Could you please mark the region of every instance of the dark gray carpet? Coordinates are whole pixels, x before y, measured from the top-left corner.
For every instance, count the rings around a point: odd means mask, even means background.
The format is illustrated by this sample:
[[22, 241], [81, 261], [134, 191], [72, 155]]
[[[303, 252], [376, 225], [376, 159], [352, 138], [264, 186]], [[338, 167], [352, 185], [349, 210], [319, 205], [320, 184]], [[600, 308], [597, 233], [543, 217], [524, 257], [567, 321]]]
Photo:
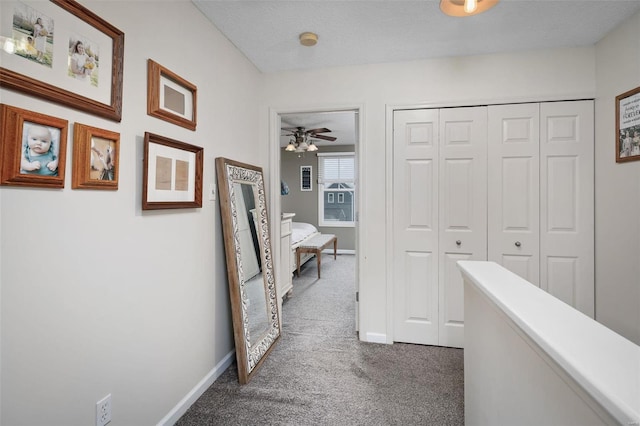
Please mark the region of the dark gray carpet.
[[322, 278], [318, 280], [315, 258], [303, 266], [300, 278], [294, 277], [294, 293], [283, 305], [283, 334], [273, 351], [249, 384], [242, 386], [238, 384], [235, 364], [228, 368], [176, 424], [179, 426], [208, 425], [464, 425], [463, 351], [459, 349], [403, 344], [384, 345], [360, 342], [355, 332], [354, 278], [355, 262], [353, 255], [339, 255], [335, 262], [333, 256], [324, 254], [322, 260]]

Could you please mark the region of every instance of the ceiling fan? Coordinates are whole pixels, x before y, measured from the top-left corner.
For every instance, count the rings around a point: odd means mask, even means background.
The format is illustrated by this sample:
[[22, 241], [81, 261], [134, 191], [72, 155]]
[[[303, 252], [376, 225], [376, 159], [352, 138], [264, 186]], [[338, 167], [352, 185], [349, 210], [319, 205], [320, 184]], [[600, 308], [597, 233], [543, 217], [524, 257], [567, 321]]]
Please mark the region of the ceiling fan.
[[330, 141], [334, 141], [338, 138], [324, 135], [320, 133], [328, 133], [332, 130], [325, 128], [319, 128], [306, 130], [304, 127], [294, 127], [292, 128], [282, 128], [282, 131], [291, 132], [284, 136], [291, 136], [293, 137], [285, 149], [287, 151], [294, 152], [317, 151], [318, 149], [312, 139], [320, 139]]

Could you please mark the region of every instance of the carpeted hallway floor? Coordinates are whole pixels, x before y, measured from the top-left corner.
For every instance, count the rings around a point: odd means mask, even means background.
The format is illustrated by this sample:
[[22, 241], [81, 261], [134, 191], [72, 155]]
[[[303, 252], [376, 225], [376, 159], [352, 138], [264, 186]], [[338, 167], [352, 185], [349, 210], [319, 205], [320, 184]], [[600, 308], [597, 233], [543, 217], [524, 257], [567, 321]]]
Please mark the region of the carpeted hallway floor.
[[249, 384], [242, 386], [238, 384], [235, 364], [229, 367], [196, 402], [178, 422], [177, 426], [214, 425], [464, 425], [463, 351], [459, 349], [403, 344], [386, 345], [360, 342], [355, 332], [355, 260], [353, 255], [339, 255], [336, 261], [325, 253], [322, 262], [322, 278], [318, 280], [315, 259], [304, 265], [300, 278], [294, 277], [293, 297], [285, 301], [283, 308], [283, 334], [270, 356]]

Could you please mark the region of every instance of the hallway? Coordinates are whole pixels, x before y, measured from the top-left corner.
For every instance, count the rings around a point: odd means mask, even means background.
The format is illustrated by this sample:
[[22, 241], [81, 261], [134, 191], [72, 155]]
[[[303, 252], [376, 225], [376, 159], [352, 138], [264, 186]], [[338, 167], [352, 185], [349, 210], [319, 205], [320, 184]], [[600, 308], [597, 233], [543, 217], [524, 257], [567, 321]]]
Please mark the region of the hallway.
[[464, 425], [463, 351], [459, 349], [405, 344], [382, 345], [358, 341], [355, 331], [354, 276], [355, 260], [353, 255], [339, 255], [336, 261], [325, 253], [322, 264], [322, 278], [318, 279], [314, 260], [303, 266], [301, 277], [294, 277], [294, 295], [283, 304], [283, 334], [271, 354], [249, 384], [242, 386], [238, 384], [235, 363], [204, 393], [178, 422], [178, 426], [216, 425]]

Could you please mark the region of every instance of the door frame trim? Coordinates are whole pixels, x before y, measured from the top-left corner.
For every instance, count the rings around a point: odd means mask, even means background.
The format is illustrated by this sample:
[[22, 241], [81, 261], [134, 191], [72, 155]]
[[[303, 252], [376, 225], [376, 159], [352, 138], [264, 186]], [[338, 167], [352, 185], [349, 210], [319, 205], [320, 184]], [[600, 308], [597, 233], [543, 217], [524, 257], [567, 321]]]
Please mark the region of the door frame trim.
[[356, 261], [355, 270], [355, 292], [359, 292], [359, 300], [356, 304], [355, 328], [359, 335], [360, 340], [367, 341], [366, 323], [361, 320], [367, 316], [362, 313], [366, 311], [368, 295], [367, 288], [360, 285], [361, 267], [364, 263], [365, 256], [363, 248], [367, 247], [366, 234], [360, 230], [366, 228], [361, 224], [366, 223], [366, 216], [364, 208], [366, 195], [363, 189], [365, 180], [365, 165], [363, 159], [365, 155], [364, 137], [365, 133], [365, 104], [349, 104], [342, 105], [303, 106], [293, 107], [269, 107], [269, 144], [268, 148], [269, 156], [269, 213], [271, 220], [272, 243], [275, 243], [274, 252], [280, 253], [280, 238], [272, 237], [280, 235], [281, 222], [272, 218], [281, 218], [280, 187], [280, 170], [281, 164], [280, 135], [281, 121], [280, 116], [284, 114], [301, 113], [315, 113], [345, 111], [355, 111], [358, 115], [358, 133], [355, 145], [357, 176], [356, 184], [357, 186], [355, 240]]

